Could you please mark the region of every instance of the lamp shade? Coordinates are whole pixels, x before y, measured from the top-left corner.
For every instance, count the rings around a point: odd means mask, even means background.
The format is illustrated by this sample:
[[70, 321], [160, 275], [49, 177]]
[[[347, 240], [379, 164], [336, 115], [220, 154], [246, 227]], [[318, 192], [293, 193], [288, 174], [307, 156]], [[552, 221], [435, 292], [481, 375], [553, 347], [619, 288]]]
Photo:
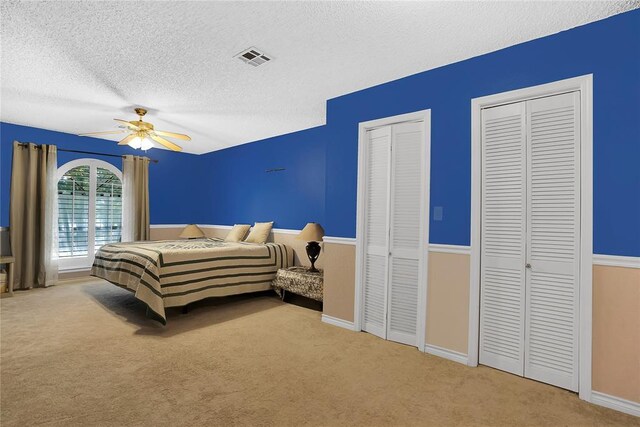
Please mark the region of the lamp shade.
[[297, 237], [297, 238], [308, 242], [311, 241], [321, 241], [324, 235], [324, 230], [320, 224], [316, 223], [308, 223], [303, 229]]
[[182, 232], [179, 237], [182, 238], [186, 238], [190, 239], [195, 238], [201, 238], [205, 236], [203, 232], [197, 225], [193, 224], [190, 224], [186, 226]]

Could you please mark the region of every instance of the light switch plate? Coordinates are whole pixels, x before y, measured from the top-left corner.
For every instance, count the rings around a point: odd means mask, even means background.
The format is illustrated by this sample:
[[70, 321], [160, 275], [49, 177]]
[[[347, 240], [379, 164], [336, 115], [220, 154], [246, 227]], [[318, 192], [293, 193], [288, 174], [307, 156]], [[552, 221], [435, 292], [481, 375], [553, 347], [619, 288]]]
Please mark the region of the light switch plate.
[[443, 219], [443, 207], [441, 206], [435, 206], [433, 212], [433, 217], [434, 221], [442, 221]]

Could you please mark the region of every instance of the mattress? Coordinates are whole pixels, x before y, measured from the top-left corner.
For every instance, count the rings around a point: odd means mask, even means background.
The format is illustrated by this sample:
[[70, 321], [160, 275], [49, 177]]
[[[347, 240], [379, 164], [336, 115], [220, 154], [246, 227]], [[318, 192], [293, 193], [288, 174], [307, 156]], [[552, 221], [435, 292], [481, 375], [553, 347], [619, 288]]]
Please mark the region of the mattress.
[[185, 305], [206, 298], [254, 292], [269, 289], [278, 269], [288, 267], [294, 264], [293, 249], [283, 244], [274, 243], [258, 244], [239, 242], [225, 242], [221, 239], [205, 238], [206, 239], [153, 241], [106, 244], [97, 251], [91, 274], [134, 292], [136, 298], [144, 302], [162, 323], [166, 324], [165, 308]]

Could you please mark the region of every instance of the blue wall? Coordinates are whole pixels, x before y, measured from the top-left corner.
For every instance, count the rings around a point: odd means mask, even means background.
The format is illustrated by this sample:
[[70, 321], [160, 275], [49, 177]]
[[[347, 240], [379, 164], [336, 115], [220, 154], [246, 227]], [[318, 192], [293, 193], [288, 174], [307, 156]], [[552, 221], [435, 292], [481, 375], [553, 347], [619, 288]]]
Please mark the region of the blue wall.
[[[151, 150], [147, 155], [152, 158], [160, 160], [158, 164], [151, 164], [149, 168], [150, 180], [150, 215], [152, 224], [177, 223], [209, 223], [212, 206], [202, 202], [203, 196], [212, 193], [213, 181], [209, 178], [207, 160], [202, 156], [170, 152], [166, 150]], [[65, 149], [92, 151], [110, 154], [131, 154], [140, 155], [141, 151], [119, 146], [114, 142], [100, 139], [76, 136], [76, 135], [5, 123], [0, 123], [0, 226], [9, 226], [9, 205], [12, 152], [13, 140], [43, 144], [52, 144]], [[92, 157], [88, 155], [64, 152], [58, 152], [58, 166], [74, 159]], [[122, 159], [104, 156], [92, 156], [110, 163], [122, 170]]]
[[[275, 219], [277, 228], [299, 228], [307, 221], [313, 219], [322, 223], [329, 236], [355, 237], [356, 216], [358, 122], [430, 108], [432, 113], [431, 207], [443, 207], [443, 220], [430, 223], [430, 243], [470, 245], [471, 99], [483, 96], [592, 73], [594, 77], [594, 253], [640, 257], [640, 11], [636, 10], [584, 26], [329, 100], [327, 107], [327, 124], [322, 127], [270, 139], [206, 155], [213, 163], [214, 194], [213, 223], [227, 224]], [[319, 170], [320, 162], [310, 165], [304, 154], [308, 149], [321, 155], [324, 147], [326, 171]], [[281, 174], [264, 174], [264, 169], [286, 165], [287, 171]], [[322, 177], [325, 181], [325, 192], [317, 191]]]
[[[213, 161], [214, 196], [213, 223], [229, 224], [274, 219], [280, 228], [298, 228], [311, 219], [321, 222], [329, 236], [355, 237], [356, 215], [358, 122], [425, 109], [432, 109], [431, 207], [443, 207], [443, 220], [430, 223], [430, 243], [470, 245], [471, 131], [471, 99], [483, 96], [592, 73], [594, 77], [594, 253], [640, 257], [640, 11], [636, 10], [584, 26], [329, 100], [327, 107], [327, 124], [323, 127], [273, 138], [207, 155]], [[311, 165], [318, 183], [325, 178], [325, 193], [317, 191], [316, 184], [307, 185], [304, 171], [310, 167], [304, 155], [305, 149], [321, 153], [324, 145], [326, 173], [318, 169], [319, 163]], [[289, 167], [282, 175], [263, 174], [265, 168], [281, 166]]]
[[[227, 224], [274, 220], [277, 228], [301, 228], [308, 221], [321, 222], [329, 236], [354, 237], [356, 220], [357, 136], [359, 122], [430, 108], [432, 113], [431, 207], [442, 206], [443, 221], [430, 221], [430, 243], [468, 245], [470, 241], [470, 137], [471, 99], [482, 96], [592, 73], [594, 77], [594, 253], [640, 257], [640, 9], [584, 26], [343, 96], [327, 102], [327, 125], [199, 156], [172, 153], [155, 149], [149, 154], [161, 160], [160, 165], [151, 165], [151, 223], [192, 223]], [[7, 224], [10, 153], [12, 140], [52, 143], [60, 147], [122, 153], [121, 149], [111, 142], [30, 128], [1, 124], [1, 147], [0, 224]], [[286, 168], [279, 172], [264, 172], [274, 168]]]
[[[325, 223], [325, 151], [326, 147], [325, 126], [310, 129], [210, 153], [204, 156], [210, 163], [208, 179], [212, 180], [215, 184], [212, 195], [208, 202], [214, 209], [209, 223], [231, 225], [235, 223], [249, 223], [267, 221], [274, 221], [274, 228], [302, 229], [307, 222]], [[280, 171], [266, 172], [266, 170], [284, 168]]]
[[430, 242], [435, 243], [466, 245], [470, 244], [470, 117], [470, 103], [472, 98], [545, 83], [590, 73], [594, 73], [594, 252], [615, 255], [640, 256], [640, 11], [636, 10], [564, 32], [333, 99], [328, 102], [326, 133], [327, 149], [326, 214], [324, 226], [329, 236], [355, 237], [357, 162], [357, 135], [359, 122], [430, 108], [432, 112], [431, 207], [440, 206], [444, 208], [443, 221], [430, 221]]

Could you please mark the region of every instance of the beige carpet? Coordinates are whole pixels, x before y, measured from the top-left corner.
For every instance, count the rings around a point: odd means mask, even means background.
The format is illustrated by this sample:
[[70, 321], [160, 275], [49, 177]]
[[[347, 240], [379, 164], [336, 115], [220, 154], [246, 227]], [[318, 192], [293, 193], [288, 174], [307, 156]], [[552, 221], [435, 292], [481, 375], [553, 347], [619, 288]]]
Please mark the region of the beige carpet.
[[528, 425], [569, 426], [640, 425], [639, 419], [580, 401], [575, 394], [485, 367], [470, 368], [362, 333], [355, 333], [321, 323], [319, 312], [280, 301], [270, 296], [231, 298], [198, 303], [187, 316], [171, 309], [166, 328], [144, 317], [145, 309], [131, 294], [102, 281], [95, 280], [24, 292], [1, 300], [1, 423], [3, 427], [37, 425], [150, 425], [372, 425]]

